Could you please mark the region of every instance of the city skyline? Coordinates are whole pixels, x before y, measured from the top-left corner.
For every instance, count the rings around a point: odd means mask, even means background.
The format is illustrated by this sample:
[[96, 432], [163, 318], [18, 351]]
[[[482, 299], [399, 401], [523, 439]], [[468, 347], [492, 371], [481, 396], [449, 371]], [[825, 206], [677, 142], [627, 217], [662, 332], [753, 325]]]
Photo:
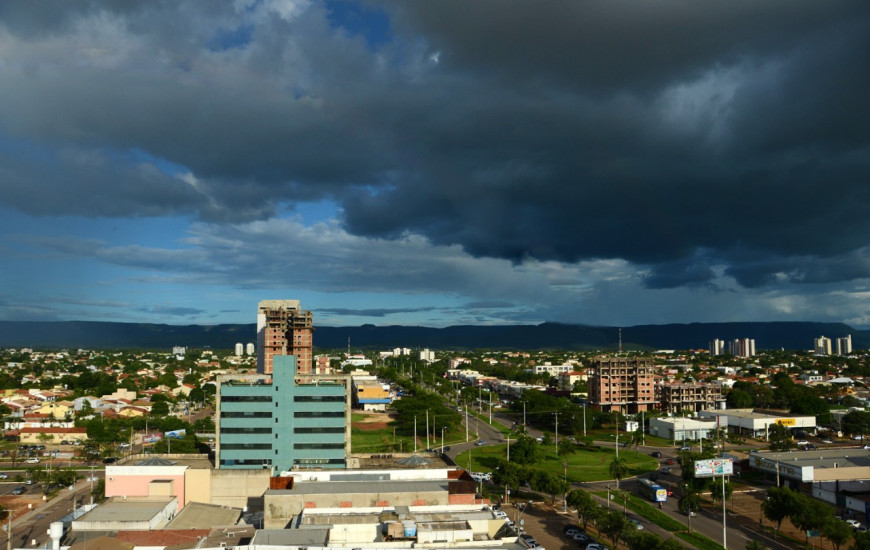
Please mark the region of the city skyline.
[[821, 321], [870, 328], [870, 218], [866, 215], [870, 141], [869, 70], [864, 52], [870, 50], [870, 6], [857, 2], [666, 3], [463, 2], [240, 0], [232, 2], [118, 3], [4, 3], [0, 8], [0, 80], [0, 320], [90, 320], [182, 324], [249, 323], [259, 300], [299, 299], [322, 326], [535, 324], [547, 321], [603, 326], [730, 321]]

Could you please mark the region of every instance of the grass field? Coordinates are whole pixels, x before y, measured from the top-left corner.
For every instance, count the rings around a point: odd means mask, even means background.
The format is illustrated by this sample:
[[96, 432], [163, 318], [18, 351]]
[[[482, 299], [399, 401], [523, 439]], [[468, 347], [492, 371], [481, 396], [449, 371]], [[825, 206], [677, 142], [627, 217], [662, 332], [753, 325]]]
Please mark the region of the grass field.
[[[537, 470], [541, 470], [561, 476], [566, 475], [562, 464], [567, 463], [567, 477], [570, 482], [580, 482], [610, 479], [609, 466], [614, 457], [613, 449], [601, 448], [581, 449], [570, 455], [560, 458], [556, 453], [555, 446], [543, 446], [541, 459], [530, 467]], [[496, 468], [501, 460], [506, 459], [506, 445], [477, 447], [458, 455], [456, 461], [458, 465], [473, 471], [490, 471]], [[630, 477], [653, 471], [658, 467], [658, 461], [652, 457], [627, 449], [621, 450], [620, 456], [626, 459]]]

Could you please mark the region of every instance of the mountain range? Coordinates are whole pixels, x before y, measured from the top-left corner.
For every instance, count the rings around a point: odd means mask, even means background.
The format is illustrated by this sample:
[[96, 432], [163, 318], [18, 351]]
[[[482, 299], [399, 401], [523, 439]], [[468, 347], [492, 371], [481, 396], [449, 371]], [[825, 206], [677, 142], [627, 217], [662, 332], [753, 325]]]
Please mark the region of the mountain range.
[[[507, 349], [617, 350], [619, 345], [619, 328], [549, 323], [535, 325], [455, 326], [436, 328], [413, 326], [395, 326], [315, 327], [314, 342], [317, 349], [350, 349], [384, 350], [396, 348], [465, 349]], [[256, 324], [182, 325], [81, 321], [49, 322], [0, 321], [0, 347], [49, 349], [72, 348], [110, 348], [169, 349], [173, 346], [220, 349], [232, 349], [236, 343], [256, 342]], [[870, 331], [858, 330], [841, 323], [795, 322], [738, 322], [649, 325], [621, 327], [623, 350], [690, 349], [706, 349], [710, 341], [716, 338], [727, 341], [738, 338], [755, 338], [757, 350], [768, 349], [809, 350], [813, 348], [813, 340], [823, 335], [833, 340], [851, 334], [854, 349], [870, 348]]]

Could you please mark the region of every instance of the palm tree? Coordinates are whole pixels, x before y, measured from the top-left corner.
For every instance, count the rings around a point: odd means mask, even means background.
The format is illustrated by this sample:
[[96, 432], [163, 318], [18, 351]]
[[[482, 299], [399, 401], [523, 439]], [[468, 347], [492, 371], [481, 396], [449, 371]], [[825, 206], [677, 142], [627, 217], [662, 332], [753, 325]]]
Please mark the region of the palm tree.
[[612, 477], [616, 479], [617, 485], [617, 490], [619, 490], [619, 483], [621, 479], [625, 477], [629, 472], [628, 464], [624, 458], [614, 458], [614, 460], [610, 463], [609, 468], [609, 472]]

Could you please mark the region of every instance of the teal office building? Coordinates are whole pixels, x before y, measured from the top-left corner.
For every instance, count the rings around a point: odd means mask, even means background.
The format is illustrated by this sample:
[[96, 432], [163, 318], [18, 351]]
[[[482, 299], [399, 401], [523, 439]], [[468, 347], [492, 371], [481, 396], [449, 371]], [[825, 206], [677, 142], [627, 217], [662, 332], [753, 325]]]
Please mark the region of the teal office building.
[[294, 469], [317, 468], [346, 468], [350, 442], [350, 421], [349, 376], [330, 376], [296, 373], [296, 357], [291, 355], [275, 356], [272, 376], [254, 375], [224, 376], [219, 379], [216, 416], [217, 420], [216, 465], [217, 469], [271, 469], [274, 475]]

